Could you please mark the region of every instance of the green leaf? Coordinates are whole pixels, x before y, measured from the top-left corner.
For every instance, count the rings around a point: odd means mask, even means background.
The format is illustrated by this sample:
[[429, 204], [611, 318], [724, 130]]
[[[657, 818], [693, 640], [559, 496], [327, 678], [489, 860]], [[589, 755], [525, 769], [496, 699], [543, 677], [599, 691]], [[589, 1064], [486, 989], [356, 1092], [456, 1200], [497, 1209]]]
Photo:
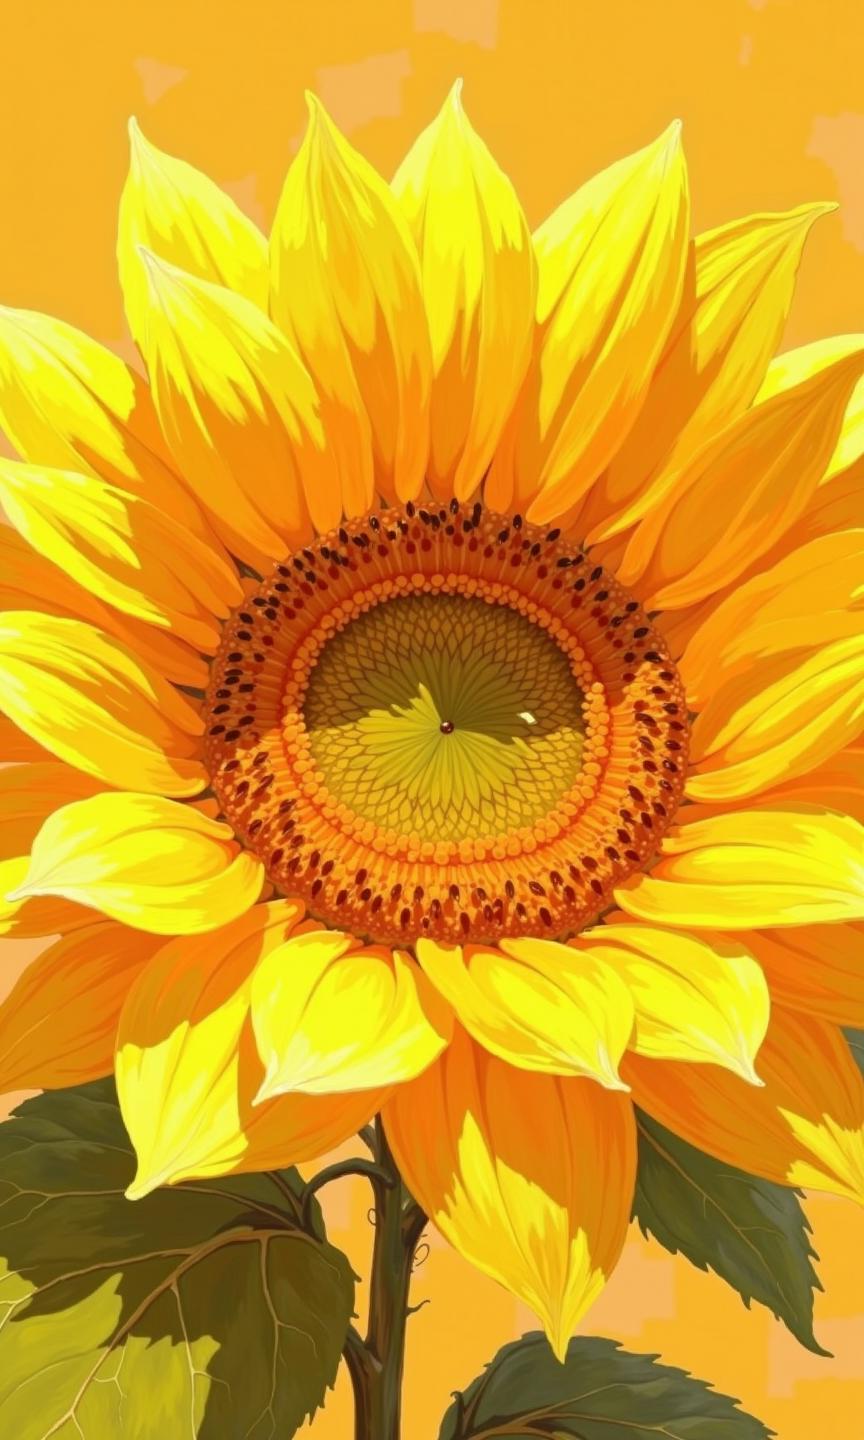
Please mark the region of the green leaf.
[[486, 1369], [451, 1406], [444, 1418], [438, 1440], [489, 1440], [506, 1436], [508, 1440], [651, 1440], [749, 1440], [766, 1440], [773, 1432], [738, 1408], [738, 1403], [682, 1370], [655, 1363], [657, 1356], [630, 1354], [606, 1338], [581, 1337], [571, 1341], [563, 1365], [555, 1359], [543, 1334], [532, 1333], [502, 1348]]
[[321, 1237], [298, 1228], [300, 1180], [294, 1171], [222, 1178], [161, 1190], [136, 1203], [123, 1197], [135, 1165], [110, 1082], [99, 1082], [26, 1101], [0, 1129], [0, 1435], [29, 1440], [106, 1440], [110, 1436], [149, 1440], [199, 1437], [203, 1440], [284, 1440], [315, 1412], [335, 1376], [353, 1304], [353, 1278], [346, 1258]]
[[760, 1179], [712, 1157], [684, 1142], [642, 1112], [637, 1110], [639, 1157], [634, 1214], [641, 1228], [672, 1253], [681, 1252], [695, 1267], [713, 1270], [739, 1293], [748, 1309], [752, 1299], [769, 1307], [806, 1349], [824, 1357], [830, 1354], [819, 1346], [813, 1332], [813, 1290], [822, 1288], [810, 1260], [818, 1258], [809, 1243], [810, 1228], [795, 1190]]
[[844, 1034], [847, 1040], [853, 1057], [858, 1065], [864, 1075], [864, 1030], [859, 1030], [851, 1028], [844, 1028]]

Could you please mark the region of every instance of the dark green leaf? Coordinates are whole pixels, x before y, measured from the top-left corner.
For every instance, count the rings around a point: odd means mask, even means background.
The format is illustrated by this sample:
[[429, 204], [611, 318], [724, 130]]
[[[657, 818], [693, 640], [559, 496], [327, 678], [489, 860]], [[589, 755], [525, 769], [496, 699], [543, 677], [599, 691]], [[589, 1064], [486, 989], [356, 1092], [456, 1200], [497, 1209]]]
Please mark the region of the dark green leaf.
[[851, 1028], [846, 1028], [844, 1031], [852, 1055], [864, 1075], [864, 1030], [858, 1030]]
[[26, 1440], [101, 1440], [120, 1435], [146, 1440], [198, 1437], [202, 1440], [285, 1440], [316, 1410], [334, 1379], [353, 1303], [353, 1278], [345, 1257], [321, 1238], [298, 1229], [300, 1180], [295, 1172], [229, 1177], [159, 1191], [136, 1203], [123, 1197], [135, 1165], [109, 1081], [27, 1100], [0, 1129], [0, 1435]]
[[506, 1436], [508, 1440], [654, 1440], [754, 1440], [764, 1440], [774, 1432], [738, 1408], [737, 1402], [679, 1369], [657, 1364], [655, 1356], [630, 1354], [605, 1338], [583, 1337], [571, 1340], [564, 1364], [555, 1359], [544, 1336], [536, 1332], [502, 1348], [484, 1372], [446, 1412], [438, 1440], [489, 1440]]
[[809, 1227], [796, 1191], [761, 1179], [723, 1163], [684, 1142], [642, 1112], [638, 1112], [639, 1164], [633, 1212], [642, 1229], [674, 1254], [679, 1251], [699, 1269], [712, 1269], [741, 1295], [747, 1307], [753, 1299], [767, 1306], [806, 1348], [819, 1355], [830, 1354], [819, 1346], [813, 1334], [813, 1291], [821, 1287], [810, 1260], [818, 1258], [809, 1245]]

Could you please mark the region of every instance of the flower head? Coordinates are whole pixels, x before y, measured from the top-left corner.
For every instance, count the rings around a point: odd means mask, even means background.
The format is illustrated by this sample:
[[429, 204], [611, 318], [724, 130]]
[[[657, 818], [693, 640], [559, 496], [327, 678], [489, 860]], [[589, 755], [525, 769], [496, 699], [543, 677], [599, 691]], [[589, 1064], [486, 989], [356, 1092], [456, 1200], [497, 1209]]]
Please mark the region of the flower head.
[[21, 310], [0, 313], [0, 420], [23, 459], [0, 463], [4, 612], [0, 626], [4, 831], [2, 928], [12, 937], [59, 934], [0, 1007], [0, 1084], [65, 1085], [116, 1070], [121, 1107], [140, 1162], [130, 1196], [185, 1179], [308, 1161], [343, 1140], [379, 1110], [406, 1183], [454, 1246], [537, 1310], [558, 1354], [620, 1254], [630, 1214], [636, 1161], [633, 1100], [697, 1146], [774, 1181], [864, 1193], [864, 1088], [838, 1027], [864, 1023], [864, 982], [854, 957], [864, 916], [861, 379], [864, 337], [842, 337], [773, 359], [807, 231], [826, 205], [738, 220], [692, 240], [680, 126], [584, 185], [531, 236], [515, 192], [466, 118], [457, 86], [388, 186], [311, 97], [308, 133], [287, 177], [269, 242], [208, 178], [150, 145], [135, 124], [117, 248], [127, 315], [148, 379], [67, 324]]

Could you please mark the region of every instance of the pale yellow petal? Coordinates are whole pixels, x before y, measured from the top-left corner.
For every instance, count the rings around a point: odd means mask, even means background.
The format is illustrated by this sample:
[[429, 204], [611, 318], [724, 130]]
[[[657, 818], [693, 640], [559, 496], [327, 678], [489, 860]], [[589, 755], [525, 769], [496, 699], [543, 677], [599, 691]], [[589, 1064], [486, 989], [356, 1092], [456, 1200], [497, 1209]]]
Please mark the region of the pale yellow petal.
[[77, 1085], [112, 1073], [118, 1018], [128, 990], [162, 941], [109, 921], [89, 925], [47, 947], [28, 967], [0, 1006], [0, 1091], [22, 1088], [60, 1088]]
[[449, 1011], [410, 956], [373, 946], [359, 948], [355, 938], [337, 931], [311, 930], [288, 939], [259, 963], [252, 981], [252, 1023], [265, 1073], [257, 1101], [292, 1092], [322, 1094], [383, 1087], [413, 1078], [429, 1065], [445, 1048], [453, 1028]]
[[840, 1030], [816, 1018], [789, 1012], [776, 1005], [757, 1065], [764, 1087], [754, 1088], [718, 1066], [694, 1066], [676, 1061], [650, 1060], [634, 1055], [627, 1056], [623, 1066], [637, 1104], [682, 1138], [724, 1162], [777, 1183], [828, 1191], [864, 1201], [864, 1082]]
[[837, 207], [829, 204], [809, 204], [785, 213], [750, 215], [696, 237], [681, 304], [664, 351], [653, 374], [644, 405], [626, 439], [606, 471], [593, 488], [579, 514], [579, 529], [592, 544], [628, 528], [651, 508], [658, 481], [681, 466], [708, 437], [745, 411], [752, 401], [781, 336], [790, 307], [803, 247], [814, 220]]
[[[637, 418], [681, 301], [688, 250], [689, 206], [686, 169], [677, 121], [656, 142], [592, 178], [545, 221], [534, 236], [539, 268], [538, 333], [533, 364], [511, 430], [490, 477], [490, 503], [496, 504], [496, 490], [518, 510], [529, 500], [528, 517], [540, 524], [564, 516], [608, 465]], [[505, 494], [512, 477], [512, 499]]]
[[755, 1083], [754, 1063], [767, 1028], [771, 1000], [761, 968], [738, 938], [697, 935], [640, 924], [605, 924], [586, 931], [568, 944], [601, 959], [627, 983], [635, 1008], [635, 1031], [629, 1047], [644, 1056], [718, 1064]]
[[342, 466], [339, 438], [324, 427], [314, 383], [286, 339], [254, 304], [231, 291], [195, 277], [145, 252], [152, 310], [145, 350], [155, 403], [166, 438], [184, 473], [228, 550], [260, 569], [309, 539], [313, 523], [323, 532], [340, 523]]
[[802, 804], [789, 803], [709, 815], [673, 826], [661, 844], [660, 857], [649, 874], [635, 875], [615, 890], [615, 900], [624, 911], [648, 922], [688, 928], [738, 930], [864, 919], [864, 827], [852, 818]]
[[180, 796], [196, 794], [208, 783], [200, 758], [203, 723], [190, 701], [151, 668], [139, 663], [126, 647], [88, 624], [27, 611], [5, 612], [0, 620], [0, 707], [22, 729], [54, 755], [115, 787], [133, 786], [153, 793]]
[[121, 642], [141, 661], [175, 683], [203, 689], [207, 683], [208, 667], [199, 654], [177, 637], [131, 617], [123, 616], [72, 580], [57, 566], [37, 553], [10, 525], [0, 523], [0, 610], [27, 610], [67, 619], [85, 620]]
[[396, 1089], [383, 1113], [387, 1137], [409, 1189], [445, 1237], [469, 1261], [513, 1293], [539, 1315], [556, 1355], [562, 1359], [577, 1323], [599, 1293], [620, 1256], [630, 1218], [636, 1161], [635, 1128], [629, 1097], [605, 1090], [588, 1079], [555, 1077], [520, 1071], [483, 1051], [463, 1032], [457, 1032], [452, 1045], [420, 1078]]
[[149, 794], [105, 793], [63, 806], [48, 818], [34, 840], [27, 875], [7, 897], [15, 900], [51, 894], [87, 906], [132, 927], [158, 934], [197, 934], [215, 930], [242, 915], [259, 898], [264, 872], [260, 862], [233, 842], [231, 827], [208, 818], [192, 807]]
[[588, 954], [578, 954], [555, 942], [529, 938], [501, 940], [498, 946], [446, 946], [421, 938], [416, 949], [421, 965], [473, 1038], [488, 1051], [521, 1068], [559, 1075], [588, 1076], [611, 1089], [623, 1088], [616, 1068], [629, 1041], [633, 1025], [633, 1003], [626, 986], [610, 966]]
[[193, 534], [181, 529], [150, 502], [103, 480], [76, 472], [0, 460], [0, 502], [12, 524], [38, 552], [84, 588], [126, 614], [171, 631], [201, 651], [216, 651], [222, 634], [213, 617], [227, 618], [230, 606], [238, 604], [243, 595], [235, 569]]
[[186, 162], [163, 152], [145, 138], [134, 117], [130, 122], [130, 170], [121, 196], [118, 221], [118, 261], [127, 319], [132, 337], [143, 347], [152, 303], [138, 247], [142, 246], [191, 273], [236, 291], [266, 309], [268, 284], [267, 241], [256, 226], [210, 178]]
[[386, 183], [341, 134], [315, 96], [308, 95], [309, 121], [305, 138], [286, 178], [271, 235], [271, 314], [298, 349], [320, 389], [332, 399], [331, 423], [352, 438], [356, 451], [352, 492], [346, 492], [347, 513], [361, 513], [368, 505], [370, 426], [376, 484], [388, 498], [415, 499], [422, 487], [428, 454], [431, 350], [421, 290], [418, 257], [408, 226]]
[[663, 498], [633, 532], [617, 575], [650, 609], [676, 609], [688, 606], [734, 581], [771, 548], [803, 513], [813, 497], [839, 434], [845, 407], [864, 366], [864, 351], [858, 351], [747, 412], [712, 439], [669, 483]]
[[461, 102], [461, 82], [457, 82], [435, 121], [419, 137], [394, 177], [393, 186], [419, 251], [423, 292], [432, 346], [431, 447], [427, 477], [435, 495], [468, 498], [478, 486], [490, 462], [530, 361], [534, 324], [535, 262], [528, 228], [516, 192], [466, 118]]

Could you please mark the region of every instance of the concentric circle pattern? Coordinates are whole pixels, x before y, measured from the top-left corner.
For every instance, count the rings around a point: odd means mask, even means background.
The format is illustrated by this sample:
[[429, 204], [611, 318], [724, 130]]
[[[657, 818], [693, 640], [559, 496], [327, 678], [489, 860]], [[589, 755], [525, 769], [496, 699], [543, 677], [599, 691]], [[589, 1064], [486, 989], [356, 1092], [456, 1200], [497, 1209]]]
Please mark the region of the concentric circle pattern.
[[208, 695], [208, 759], [214, 786], [229, 819], [279, 888], [305, 897], [314, 914], [359, 936], [408, 943], [419, 934], [453, 942], [532, 934], [558, 937], [579, 929], [609, 905], [612, 888], [651, 858], [679, 803], [687, 752], [687, 723], [682, 687], [662, 640], [628, 592], [559, 534], [452, 501], [447, 509], [380, 510], [329, 535], [279, 564], [228, 623]]

